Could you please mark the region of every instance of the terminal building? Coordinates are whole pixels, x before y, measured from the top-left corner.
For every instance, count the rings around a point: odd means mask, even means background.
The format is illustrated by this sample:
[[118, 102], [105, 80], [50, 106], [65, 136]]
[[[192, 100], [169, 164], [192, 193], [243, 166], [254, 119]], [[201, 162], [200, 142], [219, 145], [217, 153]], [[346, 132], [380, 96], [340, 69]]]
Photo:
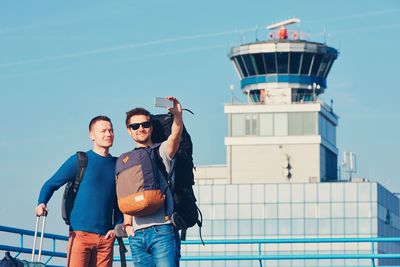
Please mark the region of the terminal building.
[[[229, 57], [241, 81], [241, 89], [247, 98], [247, 103], [227, 103], [224, 108], [227, 119], [228, 135], [225, 139], [226, 151], [226, 165], [198, 166], [195, 173], [196, 181], [195, 192], [204, 218], [202, 230], [204, 239], [308, 238], [375, 237], [387, 237], [400, 236], [400, 202], [398, 197], [378, 183], [359, 178], [341, 179], [338, 166], [339, 150], [336, 144], [336, 130], [340, 119], [331, 106], [318, 97], [327, 90], [327, 76], [339, 54], [336, 49], [325, 44], [306, 40], [300, 32], [287, 30], [288, 25], [298, 23], [299, 19], [291, 19], [267, 27], [270, 31], [269, 39], [240, 45], [231, 49]], [[381, 253], [400, 253], [400, 244], [394, 243], [380, 243], [374, 247], [369, 243], [280, 244], [267, 246], [265, 253], [273, 254], [316, 253], [369, 253], [373, 251]], [[371, 260], [357, 259], [329, 259], [325, 260], [305, 260], [265, 261], [262, 266], [371, 266]], [[185, 255], [236, 254], [251, 254], [254, 247], [249, 246], [247, 251], [229, 244], [221, 247], [186, 247]], [[185, 266], [242, 266], [260, 266], [260, 262], [242, 261], [217, 261], [219, 262], [181, 263]], [[400, 259], [383, 259], [375, 261], [375, 266], [400, 265]], [[188, 231], [188, 239], [198, 239], [198, 232], [195, 226]]]

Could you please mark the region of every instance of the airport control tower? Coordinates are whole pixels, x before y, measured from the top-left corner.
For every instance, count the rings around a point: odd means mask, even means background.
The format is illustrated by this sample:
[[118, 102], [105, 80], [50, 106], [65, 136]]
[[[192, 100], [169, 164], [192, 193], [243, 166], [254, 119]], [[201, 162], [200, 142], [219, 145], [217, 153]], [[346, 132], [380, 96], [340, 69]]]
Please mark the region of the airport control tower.
[[229, 56], [241, 81], [241, 90], [247, 97], [247, 104], [229, 103], [224, 109], [228, 119], [228, 135], [225, 139], [225, 144], [227, 148], [227, 176], [229, 183], [302, 182], [317, 182], [338, 180], [337, 164], [338, 158], [338, 150], [336, 146], [336, 127], [338, 123], [338, 116], [332, 111], [332, 105], [326, 105], [319, 97], [327, 88], [327, 77], [334, 62], [338, 55], [337, 50], [322, 43], [307, 41], [302, 33], [286, 29], [291, 24], [299, 23], [299, 19], [294, 18], [266, 27], [270, 31], [269, 40], [245, 44], [232, 48]]

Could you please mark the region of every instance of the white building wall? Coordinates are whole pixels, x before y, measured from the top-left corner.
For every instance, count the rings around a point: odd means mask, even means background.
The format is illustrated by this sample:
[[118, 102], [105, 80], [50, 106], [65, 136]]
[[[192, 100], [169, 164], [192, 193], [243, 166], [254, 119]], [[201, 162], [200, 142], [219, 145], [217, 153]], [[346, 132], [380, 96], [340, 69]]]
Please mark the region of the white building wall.
[[230, 156], [231, 180], [232, 183], [259, 183], [288, 182], [287, 174], [288, 156], [292, 167], [291, 172], [292, 175], [291, 182], [309, 182], [310, 178], [314, 181], [319, 181], [320, 175], [319, 162], [320, 153], [319, 152], [319, 144], [299, 145], [294, 144], [290, 145], [253, 145], [231, 146]]

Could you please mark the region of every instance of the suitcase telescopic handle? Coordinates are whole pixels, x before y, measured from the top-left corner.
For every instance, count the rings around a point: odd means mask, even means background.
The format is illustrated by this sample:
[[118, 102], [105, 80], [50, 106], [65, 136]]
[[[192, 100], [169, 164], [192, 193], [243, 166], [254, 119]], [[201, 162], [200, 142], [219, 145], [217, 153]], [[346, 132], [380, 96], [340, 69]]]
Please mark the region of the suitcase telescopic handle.
[[[41, 231], [40, 241], [39, 246], [38, 257], [37, 262], [40, 262], [41, 258], [42, 249], [43, 243], [45, 226], [47, 215], [47, 211], [44, 211], [42, 224]], [[34, 260], [35, 253], [36, 247], [36, 243], [38, 232], [38, 231], [40, 216], [36, 216], [36, 220], [34, 237], [33, 244], [31, 259], [32, 263]]]

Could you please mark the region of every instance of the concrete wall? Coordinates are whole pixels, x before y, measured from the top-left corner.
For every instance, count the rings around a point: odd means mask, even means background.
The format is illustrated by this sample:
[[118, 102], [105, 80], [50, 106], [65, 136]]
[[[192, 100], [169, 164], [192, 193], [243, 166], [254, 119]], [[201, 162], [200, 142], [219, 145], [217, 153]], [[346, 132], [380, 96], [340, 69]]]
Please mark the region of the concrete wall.
[[292, 167], [291, 172], [292, 175], [291, 182], [300, 182], [319, 181], [320, 177], [320, 171], [319, 164], [320, 160], [319, 145], [317, 144], [302, 145], [293, 144], [289, 145], [253, 145], [231, 146], [228, 149], [228, 178], [231, 174], [231, 183], [258, 183], [281, 182], [289, 181], [287, 177], [287, 171], [286, 167], [288, 163], [287, 157], [290, 156], [290, 163]]

